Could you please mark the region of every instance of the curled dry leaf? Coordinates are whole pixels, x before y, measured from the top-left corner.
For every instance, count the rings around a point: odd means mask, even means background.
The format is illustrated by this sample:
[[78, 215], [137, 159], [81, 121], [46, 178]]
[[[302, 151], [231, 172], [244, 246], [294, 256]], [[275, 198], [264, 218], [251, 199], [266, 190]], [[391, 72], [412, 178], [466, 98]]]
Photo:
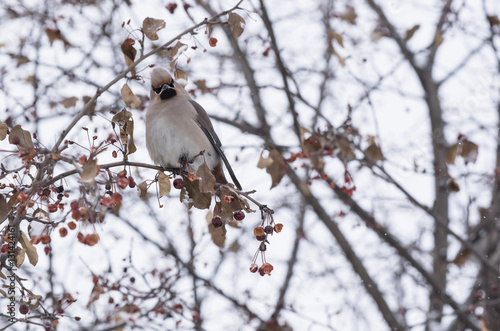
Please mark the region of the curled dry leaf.
[[99, 167], [97, 164], [97, 159], [91, 159], [86, 162], [83, 166], [81, 175], [80, 182], [87, 184], [92, 185], [94, 184], [94, 180], [97, 175], [99, 172]]
[[328, 33], [329, 37], [334, 40], [342, 47], [344, 47], [343, 42], [343, 37], [338, 33], [332, 30], [331, 29]]
[[208, 225], [208, 229], [212, 239], [215, 245], [221, 248], [224, 248], [226, 239], [225, 233], [225, 229], [224, 225], [220, 227], [216, 228], [214, 226], [212, 223], [213, 213], [209, 211], [206, 216], [207, 223]]
[[158, 40], [159, 38], [157, 34], [158, 31], [164, 28], [165, 28], [166, 24], [164, 20], [151, 18], [152, 17], [146, 17], [148, 18], [144, 19], [142, 29], [145, 35], [151, 40]]
[[186, 73], [183, 70], [177, 69], [174, 72], [174, 77], [175, 81], [181, 85], [183, 87], [185, 87], [186, 86], [188, 81], [188, 77]]
[[21, 231], [19, 237], [19, 241], [21, 245], [25, 250], [28, 257], [30, 263], [34, 266], [37, 264], [38, 260], [38, 255], [36, 249], [30, 242], [30, 241], [25, 234]]
[[32, 141], [30, 132], [26, 130], [23, 130], [20, 125], [16, 125], [11, 131], [9, 135], [9, 143], [17, 146], [19, 150], [29, 150], [33, 148], [33, 143]]
[[406, 31], [405, 35], [404, 40], [407, 41], [412, 38], [415, 33], [420, 27], [420, 26], [418, 23], [411, 28]]
[[60, 30], [58, 29], [53, 29], [47, 28], [45, 31], [46, 34], [49, 40], [51, 47], [55, 40], [59, 40], [63, 42], [65, 49], [66, 49], [71, 46], [71, 45], [62, 34]]
[[356, 22], [357, 15], [355, 11], [354, 7], [348, 5], [347, 7], [346, 5], [346, 10], [341, 14], [338, 17], [347, 22], [353, 25], [357, 23]]
[[278, 185], [281, 180], [285, 174], [287, 169], [287, 165], [281, 154], [275, 149], [274, 149], [270, 151], [269, 156], [273, 161], [266, 169], [267, 173], [271, 174], [272, 182], [271, 188], [273, 188]]
[[24, 262], [25, 258], [26, 251], [25, 249], [20, 247], [16, 247], [15, 250], [15, 259], [16, 267], [19, 268], [21, 267]]
[[75, 106], [78, 99], [77, 97], [67, 97], [69, 98], [64, 98], [64, 99], [60, 101], [60, 105], [61, 104], [66, 108], [70, 108]]
[[446, 162], [449, 164], [455, 164], [455, 161], [457, 156], [459, 152], [459, 148], [458, 144], [453, 144], [455, 145], [448, 146], [446, 152]]
[[441, 33], [439, 32], [441, 31], [436, 31], [435, 38], [434, 37], [434, 42], [436, 46], [435, 47], [437, 48], [443, 43], [444, 39]]
[[203, 163], [198, 169], [196, 174], [197, 176], [200, 180], [200, 191], [203, 193], [207, 193], [214, 194], [215, 192], [214, 188], [216, 183], [216, 182], [215, 178], [210, 169], [206, 163], [207, 162], [203, 162]]
[[127, 106], [132, 108], [134, 109], [141, 105], [141, 101], [132, 91], [128, 85], [129, 84], [124, 84], [124, 85], [121, 90], [121, 95], [123, 100]]
[[188, 47], [187, 45], [179, 41], [173, 47], [169, 47], [165, 50], [163, 50], [158, 53], [161, 57], [165, 57], [169, 59], [173, 64], [177, 59]]
[[231, 27], [232, 28], [233, 36], [235, 39], [239, 37], [243, 33], [244, 29], [245, 21], [241, 16], [235, 13], [232, 12], [228, 14], [228, 23]]
[[6, 137], [8, 133], [8, 126], [4, 122], [0, 121], [0, 141], [4, 140]]
[[146, 182], [147, 181], [144, 181], [142, 182], [136, 186], [139, 193], [139, 197], [142, 198], [147, 198], [147, 190], [148, 186]]
[[133, 136], [134, 132], [134, 122], [132, 118], [132, 113], [124, 109], [112, 117], [112, 122], [117, 124], [120, 128], [120, 139], [122, 143], [126, 148], [126, 152], [123, 158], [126, 160], [128, 155], [134, 153], [137, 149], [135, 145]]
[[364, 152], [368, 158], [372, 161], [382, 161], [384, 158], [380, 147], [373, 139], [370, 144], [364, 151]]
[[167, 176], [164, 172], [160, 171], [158, 171], [158, 175], [159, 193], [159, 197], [161, 197], [165, 195], [169, 195], [171, 190], [171, 185], [169, 176]]
[[263, 157], [263, 155], [264, 151], [262, 151], [260, 155], [259, 162], [258, 160], [257, 166], [258, 168], [263, 169], [267, 168], [269, 166], [273, 163], [273, 159], [269, 157], [267, 158]]
[[465, 138], [462, 142], [461, 154], [460, 154], [464, 159], [466, 162], [470, 162], [475, 163], [477, 159], [478, 153], [478, 145], [466, 139]]
[[193, 181], [187, 179], [183, 181], [185, 186], [181, 190], [180, 201], [187, 204], [188, 208], [190, 208], [193, 206], [199, 209], [208, 209], [211, 203], [211, 193], [202, 193], [200, 189], [200, 181], [201, 180], [197, 179]]
[[[121, 50], [124, 55], [125, 60], [127, 67], [129, 67], [134, 63], [137, 52], [137, 50], [132, 46], [135, 44], [135, 40], [130, 38], [127, 38], [121, 45]], [[136, 75], [135, 68], [131, 71], [131, 75]]]
[[494, 15], [495, 16], [487, 16], [487, 19], [490, 25], [491, 26], [500, 25], [500, 18], [499, 20], [498, 16]]

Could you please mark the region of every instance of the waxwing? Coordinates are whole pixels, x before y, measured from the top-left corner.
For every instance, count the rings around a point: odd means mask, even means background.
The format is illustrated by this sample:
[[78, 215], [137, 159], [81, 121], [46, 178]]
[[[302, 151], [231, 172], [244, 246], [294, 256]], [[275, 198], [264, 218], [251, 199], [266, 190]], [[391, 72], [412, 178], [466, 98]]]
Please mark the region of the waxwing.
[[200, 165], [205, 161], [215, 177], [217, 183], [223, 184], [227, 183], [222, 167], [221, 160], [223, 161], [236, 187], [241, 190], [241, 186], [221, 148], [221, 143], [205, 110], [189, 96], [182, 86], [178, 84], [166, 70], [156, 67], [152, 72], [151, 77], [150, 103], [146, 115], [146, 143], [149, 154], [154, 163], [166, 167], [175, 167], [187, 165], [189, 169], [195, 173]]

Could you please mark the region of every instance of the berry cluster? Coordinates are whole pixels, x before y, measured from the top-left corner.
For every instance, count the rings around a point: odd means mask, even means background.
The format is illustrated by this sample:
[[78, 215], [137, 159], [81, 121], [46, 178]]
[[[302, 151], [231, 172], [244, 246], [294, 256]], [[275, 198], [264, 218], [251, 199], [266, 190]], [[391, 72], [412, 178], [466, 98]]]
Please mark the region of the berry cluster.
[[[273, 235], [273, 233], [277, 233], [282, 232], [283, 224], [279, 223], [275, 223], [272, 214], [272, 210], [271, 210], [265, 206], [261, 206], [261, 215], [262, 221], [260, 226], [254, 228], [254, 234], [256, 238], [260, 243], [259, 247], [254, 256], [250, 268], [250, 272], [255, 273], [258, 271], [261, 276], [267, 275], [271, 275], [272, 270], [274, 269], [272, 265], [266, 262], [265, 256], [265, 252], [267, 249], [267, 244], [269, 244], [268, 237], [269, 235]], [[261, 254], [262, 264], [259, 268], [256, 262], [259, 254]]]

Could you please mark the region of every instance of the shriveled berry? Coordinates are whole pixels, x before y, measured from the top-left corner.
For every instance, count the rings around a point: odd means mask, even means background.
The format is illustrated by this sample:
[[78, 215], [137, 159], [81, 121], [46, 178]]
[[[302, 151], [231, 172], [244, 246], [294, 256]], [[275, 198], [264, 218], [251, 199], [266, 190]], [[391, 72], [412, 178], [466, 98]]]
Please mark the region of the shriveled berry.
[[64, 187], [61, 185], [57, 187], [56, 190], [57, 193], [63, 193], [64, 191]]
[[265, 233], [270, 234], [272, 234], [274, 230], [273, 226], [269, 225], [267, 225], [264, 229]]
[[266, 235], [264, 234], [265, 235], [257, 236], [256, 235], [256, 239], [259, 241], [264, 241], [266, 239]]
[[276, 225], [275, 223], [274, 230], [277, 234], [278, 233], [282, 231], [283, 225], [284, 224], [278, 223]]
[[266, 251], [267, 248], [265, 242], [261, 242], [260, 247], [259, 245], [259, 250], [263, 252]]
[[132, 176], [129, 176], [128, 178], [129, 182], [129, 186], [130, 188], [134, 188], [136, 185], [136, 184]]
[[58, 194], [57, 198], [58, 200], [62, 200], [64, 196], [64, 194]]
[[23, 304], [23, 305], [20, 306], [19, 311], [20, 313], [26, 315], [24, 314], [28, 314], [29, 310], [29, 307], [28, 306]]
[[182, 189], [184, 186], [184, 180], [181, 178], [176, 178], [173, 182], [173, 184], [174, 188], [178, 189]]
[[255, 273], [257, 272], [259, 268], [258, 268], [257, 264], [253, 263], [250, 268], [250, 272]]
[[106, 183], [105, 187], [106, 191], [112, 190], [111, 189], [111, 184], [110, 183]]
[[242, 221], [245, 217], [245, 215], [243, 211], [237, 211], [233, 213], [233, 215], [234, 219], [238, 221]]
[[211, 221], [214, 227], [217, 228], [218, 228], [222, 226], [222, 221], [220, 216], [216, 216], [214, 217], [213, 217]]

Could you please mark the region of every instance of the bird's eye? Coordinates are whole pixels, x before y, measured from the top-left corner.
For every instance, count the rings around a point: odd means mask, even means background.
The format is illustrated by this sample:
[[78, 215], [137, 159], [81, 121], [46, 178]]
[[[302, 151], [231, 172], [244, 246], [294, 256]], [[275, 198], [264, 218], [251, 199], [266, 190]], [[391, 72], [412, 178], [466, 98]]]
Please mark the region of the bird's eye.
[[160, 93], [162, 88], [160, 87], [156, 88], [153, 86], [151, 86], [152, 90], [157, 94], [158, 94]]

